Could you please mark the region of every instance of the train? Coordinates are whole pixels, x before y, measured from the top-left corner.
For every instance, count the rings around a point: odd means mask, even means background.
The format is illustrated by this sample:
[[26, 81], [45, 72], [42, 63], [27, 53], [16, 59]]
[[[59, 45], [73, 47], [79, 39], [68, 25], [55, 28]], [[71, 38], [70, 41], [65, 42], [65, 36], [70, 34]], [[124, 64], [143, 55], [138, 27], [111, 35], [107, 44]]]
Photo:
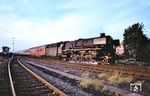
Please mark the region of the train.
[[114, 62], [116, 55], [116, 47], [120, 45], [120, 43], [119, 39], [112, 40], [114, 39], [111, 36], [107, 35], [104, 34], [106, 33], [101, 33], [99, 37], [88, 38], [75, 40], [73, 41], [66, 41], [49, 44], [46, 44], [41, 46], [33, 47], [27, 50], [23, 53], [22, 51], [22, 55], [23, 54], [28, 54], [32, 56], [46, 56], [50, 58], [54, 58], [62, 60], [70, 61], [81, 62], [94, 62], [105, 63], [109, 63]]

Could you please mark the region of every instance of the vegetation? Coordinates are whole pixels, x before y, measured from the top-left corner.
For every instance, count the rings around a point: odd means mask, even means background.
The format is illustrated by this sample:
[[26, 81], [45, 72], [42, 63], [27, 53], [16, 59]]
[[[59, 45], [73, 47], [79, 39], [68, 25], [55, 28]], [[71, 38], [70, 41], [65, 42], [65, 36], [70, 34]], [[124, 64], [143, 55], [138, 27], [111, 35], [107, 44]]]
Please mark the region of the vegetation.
[[83, 72], [81, 75], [81, 77], [85, 78], [89, 78], [89, 74], [90, 76], [89, 72]]
[[131, 83], [134, 79], [133, 76], [123, 74], [116, 71], [117, 72], [111, 73], [113, 74], [104, 73], [98, 74], [98, 76], [100, 80], [109, 81], [110, 84], [113, 85], [123, 84], [127, 84]]
[[98, 78], [102, 80], [108, 80], [109, 76], [109, 74], [105, 73], [100, 73], [102, 74], [98, 74]]
[[80, 83], [80, 85], [84, 88], [90, 88], [90, 87], [92, 84], [92, 80], [90, 79], [84, 79], [86, 80], [82, 80]]
[[127, 84], [131, 83], [134, 79], [133, 76], [127, 75], [122, 74], [118, 72], [114, 72], [108, 79], [108, 80], [110, 83], [110, 84], [114, 85], [123, 84]]
[[130, 26], [126, 29], [125, 30], [124, 35], [123, 33], [124, 38], [123, 45], [124, 43], [125, 55], [128, 57], [132, 57], [139, 61], [150, 60], [150, 45], [149, 47], [150, 43], [148, 42], [150, 42], [144, 33], [143, 28], [144, 30], [144, 24], [136, 23], [137, 24], [132, 24], [134, 25]]
[[[114, 85], [115, 86], [119, 84], [128, 84], [135, 81], [136, 80], [132, 77], [134, 76], [126, 75], [122, 74], [118, 72], [115, 72], [111, 74], [105, 73], [101, 73], [96, 76], [99, 78], [95, 79], [89, 79], [90, 77], [87, 78], [87, 77], [83, 80], [80, 82], [81, 87], [88, 89], [89, 88], [90, 89], [94, 89], [98, 91], [102, 89], [104, 85], [104, 83], [108, 82], [107, 83], [107, 84]], [[144, 82], [142, 81], [136, 81], [139, 82]]]
[[[148, 40], [147, 44], [144, 46], [143, 51], [143, 57], [142, 57], [144, 61], [148, 61], [150, 63], [150, 40]], [[149, 65], [150, 65], [150, 64], [149, 64]]]
[[100, 91], [103, 87], [103, 81], [96, 79], [86, 79], [82, 81], [81, 80], [80, 84], [83, 88], [87, 88], [94, 89], [97, 91]]

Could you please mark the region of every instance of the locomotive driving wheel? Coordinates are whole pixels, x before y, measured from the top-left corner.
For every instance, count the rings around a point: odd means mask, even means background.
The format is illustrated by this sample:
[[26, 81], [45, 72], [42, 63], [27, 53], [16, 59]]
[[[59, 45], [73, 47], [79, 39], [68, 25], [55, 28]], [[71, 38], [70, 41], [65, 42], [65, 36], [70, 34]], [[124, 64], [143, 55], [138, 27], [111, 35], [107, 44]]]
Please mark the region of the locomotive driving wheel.
[[110, 56], [110, 52], [109, 54], [104, 56], [102, 60], [102, 63], [107, 64], [109, 64], [110, 60], [112, 57]]

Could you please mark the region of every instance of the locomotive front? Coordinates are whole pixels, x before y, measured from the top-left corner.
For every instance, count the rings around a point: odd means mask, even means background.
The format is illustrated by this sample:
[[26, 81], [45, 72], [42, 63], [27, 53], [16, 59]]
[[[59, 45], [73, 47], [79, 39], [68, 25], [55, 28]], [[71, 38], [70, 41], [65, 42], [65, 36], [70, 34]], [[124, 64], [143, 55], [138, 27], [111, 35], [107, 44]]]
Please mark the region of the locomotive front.
[[100, 46], [98, 47], [101, 48], [101, 49], [97, 51], [96, 58], [96, 60], [100, 62], [101, 63], [106, 63], [104, 64], [114, 62], [116, 58], [116, 47], [119, 46], [120, 42], [119, 44], [119, 40], [112, 40], [114, 39], [110, 36], [109, 35], [105, 36], [104, 32], [103, 34], [102, 32], [100, 37], [93, 40], [94, 42], [92, 43], [96, 46]]

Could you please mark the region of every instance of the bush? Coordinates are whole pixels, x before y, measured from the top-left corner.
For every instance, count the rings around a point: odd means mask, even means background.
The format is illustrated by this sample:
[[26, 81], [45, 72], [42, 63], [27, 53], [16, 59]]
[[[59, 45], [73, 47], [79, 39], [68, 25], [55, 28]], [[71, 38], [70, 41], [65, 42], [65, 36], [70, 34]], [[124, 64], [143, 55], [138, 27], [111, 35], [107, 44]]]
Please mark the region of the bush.
[[98, 74], [98, 78], [102, 80], [107, 80], [109, 78], [109, 74], [107, 73], [100, 73], [102, 74]]
[[109, 84], [116, 85], [117, 84], [119, 77], [117, 73], [115, 74], [114, 74], [108, 78], [108, 81], [111, 83]]
[[103, 87], [103, 81], [96, 79], [86, 79], [80, 82], [81, 87], [86, 88], [90, 88], [91, 90], [91, 88], [97, 91], [100, 91]]
[[134, 80], [133, 76], [129, 76], [125, 77], [119, 77], [118, 82], [118, 84], [126, 84], [130, 83]]
[[90, 73], [89, 72], [85, 72], [81, 74], [81, 77], [85, 78], [89, 78]]
[[130, 83], [134, 80], [133, 76], [128, 76], [120, 74], [122, 73], [116, 72], [115, 73], [111, 75], [108, 79], [108, 82], [109, 80], [110, 84], [115, 85], [122, 84], [126, 84]]
[[84, 88], [90, 88], [92, 84], [92, 80], [90, 79], [84, 79], [86, 80], [82, 80], [80, 83], [80, 85]]

